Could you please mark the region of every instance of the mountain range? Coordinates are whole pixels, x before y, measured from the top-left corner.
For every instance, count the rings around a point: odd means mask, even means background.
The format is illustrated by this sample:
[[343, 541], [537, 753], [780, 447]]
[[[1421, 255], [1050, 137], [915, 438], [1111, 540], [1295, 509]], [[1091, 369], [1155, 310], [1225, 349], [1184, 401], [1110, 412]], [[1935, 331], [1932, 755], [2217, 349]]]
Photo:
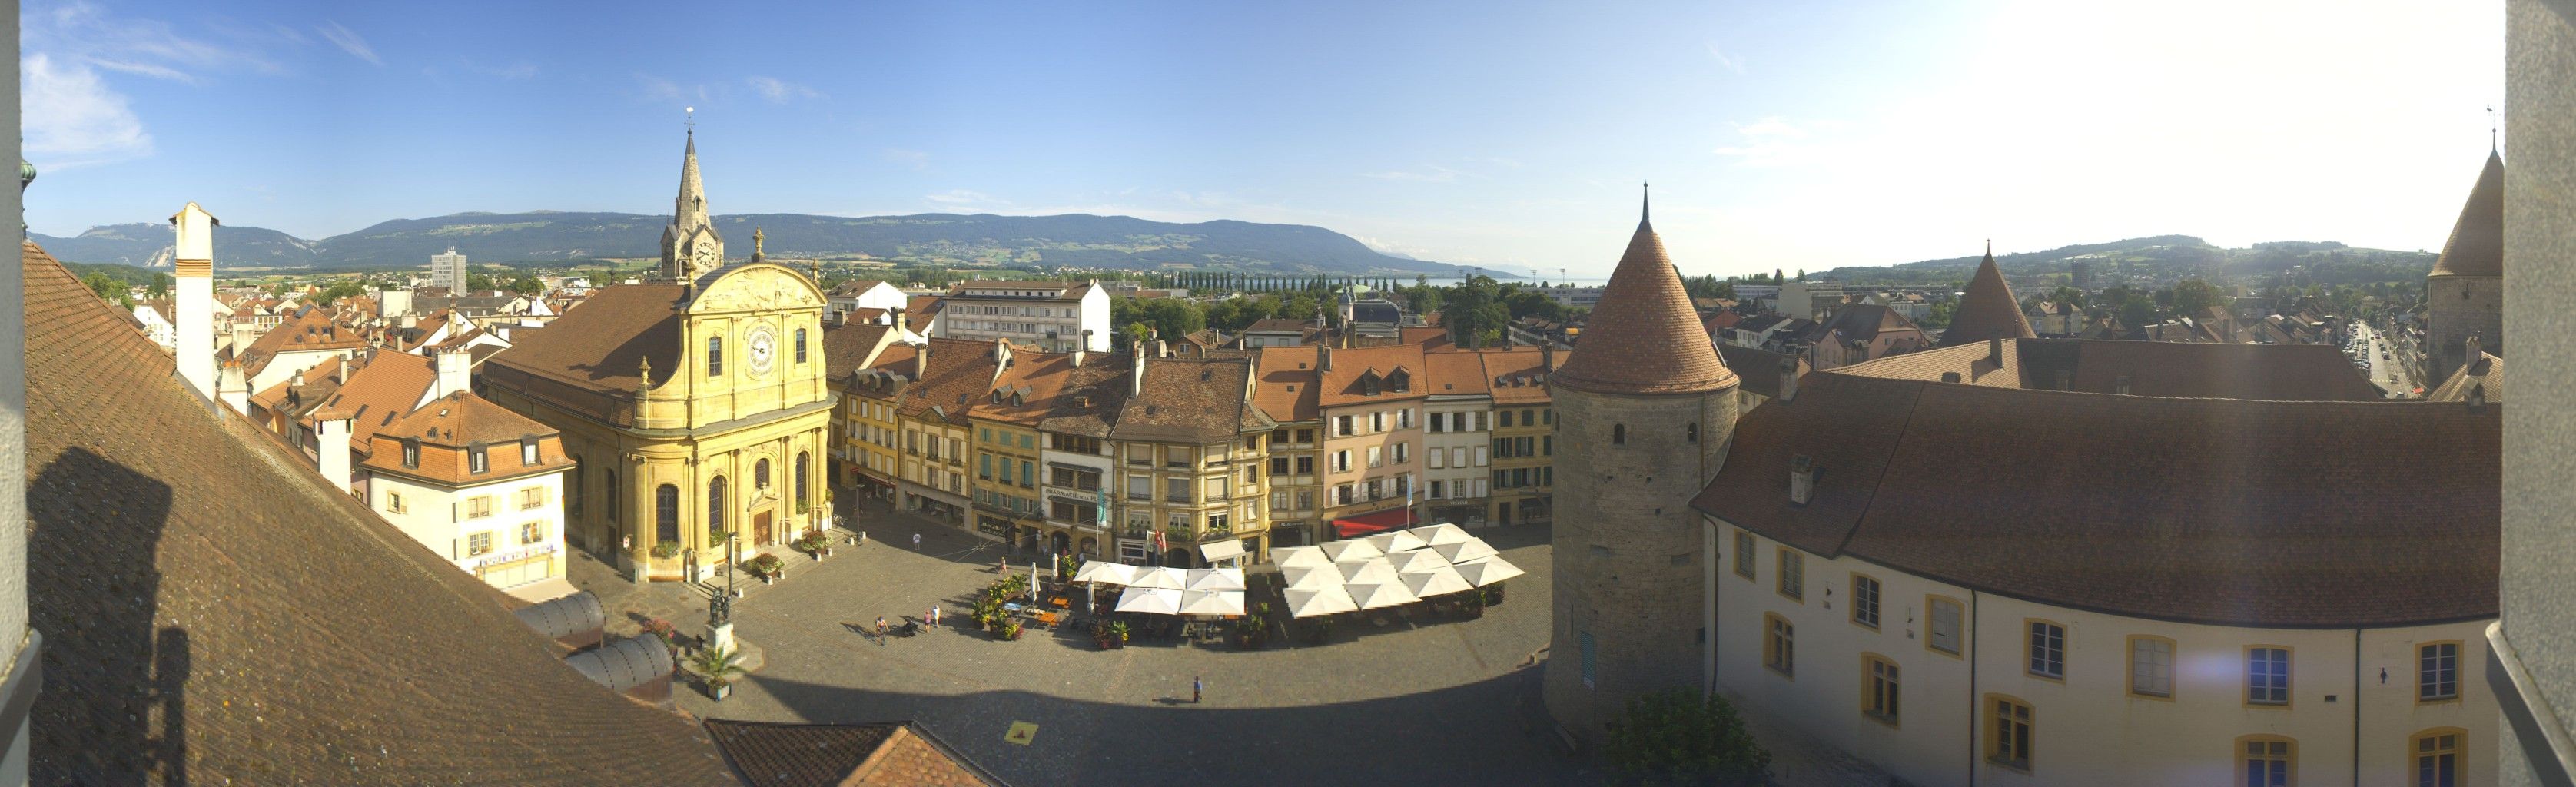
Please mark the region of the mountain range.
[[[2105, 277], [2124, 273], [2150, 276], [2292, 278], [2303, 284], [2355, 284], [2419, 280], [2430, 271], [2438, 253], [2361, 248], [2330, 241], [2258, 242], [2247, 248], [2223, 248], [2189, 235], [2158, 235], [2102, 243], [2070, 245], [2043, 251], [1996, 254], [1997, 268], [2009, 276], [2070, 272], [2076, 262], [2086, 262], [2094, 273]], [[1983, 254], [1881, 266], [1846, 266], [1810, 275], [1814, 278], [1866, 284], [1933, 284], [1965, 281], [1982, 260]]]
[[[1060, 266], [1149, 271], [1176, 267], [1272, 274], [1331, 275], [1450, 273], [1455, 266], [1377, 252], [1349, 236], [1319, 227], [1224, 220], [1185, 224], [1096, 215], [1019, 216], [940, 214], [858, 217], [793, 214], [747, 214], [714, 217], [730, 257], [749, 257], [756, 227], [765, 235], [767, 253], [778, 258], [867, 259], [947, 267], [1054, 268]], [[507, 214], [472, 212], [432, 218], [389, 220], [354, 232], [311, 241], [255, 226], [218, 226], [215, 237], [218, 267], [358, 270], [420, 267], [451, 246], [477, 263], [562, 264], [605, 259], [657, 258], [666, 217], [638, 214], [537, 211]], [[30, 237], [63, 261], [165, 268], [170, 264], [171, 230], [161, 223], [101, 225], [69, 238], [30, 233]]]

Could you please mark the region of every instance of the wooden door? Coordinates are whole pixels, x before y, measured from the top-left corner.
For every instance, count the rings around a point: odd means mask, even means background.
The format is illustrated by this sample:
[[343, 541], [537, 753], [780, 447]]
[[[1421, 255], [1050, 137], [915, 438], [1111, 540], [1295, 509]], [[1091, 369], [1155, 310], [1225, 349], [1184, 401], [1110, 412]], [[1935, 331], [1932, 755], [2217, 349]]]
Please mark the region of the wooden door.
[[756, 544], [768, 544], [772, 542], [771, 531], [771, 512], [764, 511], [754, 515], [753, 521], [754, 539]]

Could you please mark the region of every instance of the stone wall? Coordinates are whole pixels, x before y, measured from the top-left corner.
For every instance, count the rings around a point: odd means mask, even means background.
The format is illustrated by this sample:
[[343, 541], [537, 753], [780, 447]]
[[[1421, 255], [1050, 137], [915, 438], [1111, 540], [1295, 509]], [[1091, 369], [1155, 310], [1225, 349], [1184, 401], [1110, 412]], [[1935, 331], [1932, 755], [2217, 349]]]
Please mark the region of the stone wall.
[[[1617, 719], [1630, 697], [1677, 686], [1699, 687], [1703, 679], [1703, 528], [1688, 502], [1722, 466], [1738, 410], [1734, 387], [1702, 395], [1645, 397], [1593, 393], [1555, 388], [1558, 510], [1553, 527], [1554, 616], [1543, 698], [1557, 722], [1588, 741], [1596, 741], [1604, 723]], [[1587, 686], [1583, 673], [1583, 634], [1593, 638], [1594, 680]], [[1613, 442], [1614, 430], [1624, 426], [1624, 442]]]
[[2503, 281], [2499, 278], [2476, 276], [2436, 276], [2427, 278], [2427, 353], [2430, 376], [2423, 383], [2428, 389], [2445, 380], [2465, 362], [2463, 341], [2471, 336], [2478, 336], [2487, 352], [2499, 353], [2503, 343]]

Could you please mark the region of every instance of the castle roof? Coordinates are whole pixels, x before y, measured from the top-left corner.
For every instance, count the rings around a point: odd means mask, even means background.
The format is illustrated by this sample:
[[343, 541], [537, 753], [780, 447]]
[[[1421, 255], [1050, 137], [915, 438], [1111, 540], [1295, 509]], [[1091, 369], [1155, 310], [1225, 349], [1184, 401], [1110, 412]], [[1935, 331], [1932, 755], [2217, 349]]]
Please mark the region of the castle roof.
[[2498, 153], [2491, 152], [2430, 275], [2441, 276], [2449, 275], [2498, 277], [2502, 275], [2503, 249], [2503, 188], [2504, 166]]
[[1946, 347], [1987, 340], [1997, 336], [2007, 339], [2036, 337], [2012, 291], [1997, 266], [1989, 245], [1983, 260], [1973, 275], [1938, 346]]
[[1553, 385], [1598, 393], [1650, 395], [1703, 393], [1735, 387], [1738, 379], [1720, 360], [1699, 320], [1679, 274], [1650, 222], [1643, 217], [1608, 283], [1577, 346], [1550, 379]]

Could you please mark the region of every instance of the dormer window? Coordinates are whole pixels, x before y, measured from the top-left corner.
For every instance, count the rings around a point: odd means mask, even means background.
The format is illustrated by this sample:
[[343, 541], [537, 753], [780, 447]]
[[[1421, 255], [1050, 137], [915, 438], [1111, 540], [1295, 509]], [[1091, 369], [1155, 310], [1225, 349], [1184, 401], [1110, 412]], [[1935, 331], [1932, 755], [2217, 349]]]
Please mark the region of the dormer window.
[[419, 467], [420, 459], [420, 445], [416, 439], [405, 438], [402, 445], [402, 467], [409, 469], [415, 469]]
[[1390, 374], [1387, 378], [1388, 385], [1394, 392], [1409, 392], [1409, 376], [1406, 372], [1399, 370]]
[[539, 462], [538, 441], [533, 437], [526, 437], [521, 440], [521, 454], [523, 466], [536, 466]]
[[479, 442], [469, 447], [469, 472], [477, 474], [487, 472], [489, 468], [487, 447]]
[[1380, 394], [1380, 378], [1372, 373], [1362, 375], [1359, 381], [1361, 386], [1363, 395], [1375, 396]]

